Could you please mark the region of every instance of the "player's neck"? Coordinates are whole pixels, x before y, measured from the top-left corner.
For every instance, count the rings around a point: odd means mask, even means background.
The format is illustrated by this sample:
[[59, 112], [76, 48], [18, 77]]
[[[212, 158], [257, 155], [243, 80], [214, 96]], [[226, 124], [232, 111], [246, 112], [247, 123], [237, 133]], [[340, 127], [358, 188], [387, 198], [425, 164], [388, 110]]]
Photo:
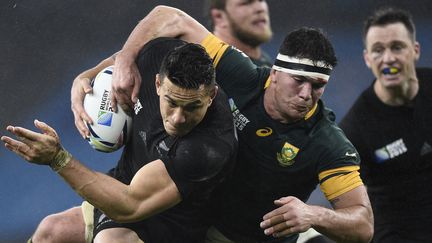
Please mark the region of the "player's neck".
[[380, 100], [385, 104], [391, 106], [401, 106], [410, 105], [417, 94], [419, 89], [419, 83], [417, 79], [413, 79], [399, 86], [395, 87], [384, 87], [378, 80], [374, 84], [374, 89], [375, 93]]
[[235, 47], [243, 52], [251, 58], [254, 59], [259, 59], [261, 56], [261, 50], [260, 46], [252, 46], [248, 45], [231, 35], [223, 31], [221, 31], [215, 30], [213, 34], [226, 43]]

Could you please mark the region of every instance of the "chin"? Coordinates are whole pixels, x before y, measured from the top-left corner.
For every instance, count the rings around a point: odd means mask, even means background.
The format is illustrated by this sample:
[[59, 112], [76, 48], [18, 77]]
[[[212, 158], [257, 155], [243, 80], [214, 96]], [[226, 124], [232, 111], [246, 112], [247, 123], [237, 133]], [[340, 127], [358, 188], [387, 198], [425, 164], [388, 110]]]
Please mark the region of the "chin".
[[396, 88], [401, 86], [402, 84], [401, 80], [399, 78], [395, 79], [388, 79], [384, 78], [381, 82], [382, 85], [386, 88]]

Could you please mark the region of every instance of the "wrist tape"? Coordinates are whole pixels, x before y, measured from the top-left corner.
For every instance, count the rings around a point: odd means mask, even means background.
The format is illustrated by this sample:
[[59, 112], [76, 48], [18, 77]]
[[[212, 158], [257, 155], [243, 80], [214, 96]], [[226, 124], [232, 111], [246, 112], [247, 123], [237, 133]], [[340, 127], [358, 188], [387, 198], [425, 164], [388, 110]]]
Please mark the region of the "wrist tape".
[[49, 165], [51, 168], [53, 170], [58, 173], [59, 172], [71, 161], [72, 157], [72, 156], [69, 152], [62, 148], [61, 149], [56, 155], [52, 161]]

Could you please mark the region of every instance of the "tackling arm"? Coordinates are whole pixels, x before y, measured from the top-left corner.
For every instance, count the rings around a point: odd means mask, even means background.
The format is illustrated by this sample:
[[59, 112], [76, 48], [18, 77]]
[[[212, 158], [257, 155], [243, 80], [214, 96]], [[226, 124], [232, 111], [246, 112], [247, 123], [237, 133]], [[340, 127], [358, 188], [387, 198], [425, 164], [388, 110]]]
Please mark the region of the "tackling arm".
[[138, 221], [178, 204], [181, 200], [181, 196], [175, 184], [169, 175], [162, 161], [156, 160], [144, 166], [136, 173], [131, 182], [130, 185], [126, 185], [104, 174], [92, 171], [73, 158], [61, 147], [59, 138], [55, 130], [50, 127], [45, 123], [35, 120], [35, 126], [40, 129], [43, 133], [37, 133], [21, 127], [8, 126], [7, 130], [16, 136], [18, 140], [2, 135], [1, 140], [5, 143], [5, 147], [30, 162], [43, 165], [49, 165], [58, 172], [71, 187], [79, 194], [93, 205], [101, 210], [112, 219], [119, 222], [123, 222]]
[[161, 160], [156, 160], [144, 166], [137, 172], [129, 185], [126, 185], [102, 173], [92, 171], [85, 167], [77, 160], [72, 157], [72, 161], [63, 169], [59, 173], [65, 180], [76, 192], [93, 205], [101, 210], [110, 218], [118, 222], [131, 222], [144, 219], [167, 209], [175, 205], [181, 201], [181, 196], [175, 184], [169, 176], [164, 164]]

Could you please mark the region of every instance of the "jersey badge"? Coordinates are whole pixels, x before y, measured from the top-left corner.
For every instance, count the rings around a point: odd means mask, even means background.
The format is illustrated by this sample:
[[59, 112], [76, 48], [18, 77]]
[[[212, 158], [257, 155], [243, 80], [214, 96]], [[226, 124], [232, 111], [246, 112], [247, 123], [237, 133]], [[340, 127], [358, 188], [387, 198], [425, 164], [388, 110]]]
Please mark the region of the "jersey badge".
[[272, 130], [270, 127], [264, 127], [266, 128], [259, 129], [256, 131], [256, 135], [259, 137], [266, 137], [271, 135], [273, 131]]
[[401, 138], [379, 149], [375, 150], [375, 158], [377, 163], [381, 163], [387, 160], [392, 159], [403, 154], [407, 152], [408, 150], [402, 138]]
[[234, 123], [234, 124], [239, 131], [243, 130], [246, 125], [250, 122], [248, 118], [241, 113], [240, 112], [235, 104], [233, 99], [231, 97], [229, 100], [230, 107], [232, 112]]
[[277, 159], [279, 163], [282, 167], [290, 166], [291, 165], [295, 162], [294, 159], [298, 153], [299, 152], [299, 148], [298, 148], [293, 145], [286, 142], [282, 148], [280, 153], [277, 153]]

